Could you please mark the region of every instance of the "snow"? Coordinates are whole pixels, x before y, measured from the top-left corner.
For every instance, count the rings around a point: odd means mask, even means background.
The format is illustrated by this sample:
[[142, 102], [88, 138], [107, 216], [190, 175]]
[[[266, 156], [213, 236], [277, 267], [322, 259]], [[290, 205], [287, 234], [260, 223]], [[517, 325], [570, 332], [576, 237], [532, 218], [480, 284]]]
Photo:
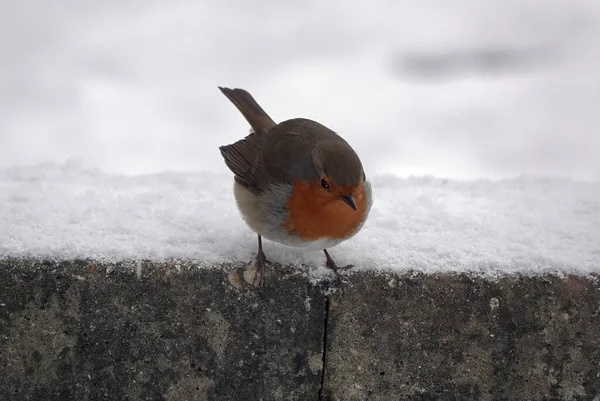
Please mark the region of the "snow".
[[[354, 263], [357, 270], [443, 272], [470, 272], [487, 276], [512, 273], [537, 274], [552, 272], [584, 274], [600, 271], [600, 183], [578, 182], [567, 179], [526, 177], [497, 181], [457, 181], [426, 177], [401, 178], [389, 175], [377, 175], [371, 178], [375, 195], [375, 202], [369, 220], [358, 235], [331, 250], [332, 257], [340, 264]], [[178, 172], [130, 176], [111, 174], [71, 161], [63, 164], [48, 163], [0, 170], [0, 257], [32, 257], [59, 260], [78, 258], [90, 258], [103, 261], [193, 259], [202, 267], [211, 267], [216, 263], [242, 261], [250, 263], [256, 250], [256, 237], [241, 220], [233, 199], [231, 175], [211, 172], [182, 173]], [[268, 259], [277, 262], [308, 267], [312, 272], [324, 271], [324, 255], [320, 252], [300, 250], [265, 241], [264, 246]]]
[[[308, 116], [339, 132], [358, 152], [374, 185], [375, 204], [365, 228], [354, 238], [330, 250], [339, 264], [354, 263], [357, 270], [445, 272], [466, 271], [492, 276], [517, 272], [535, 274], [551, 271], [582, 274], [600, 271], [600, 134], [600, 45], [600, 2], [552, 0], [432, 0], [428, 2], [377, 0], [367, 8], [341, 1], [294, 3], [195, 2], [191, 0], [115, 2], [91, 0], [81, 4], [67, 0], [8, 1], [0, 4], [0, 42], [4, 57], [0, 66], [0, 257], [87, 258], [109, 261], [131, 260], [141, 276], [141, 260], [192, 259], [203, 268], [220, 262], [251, 261], [256, 248], [255, 236], [243, 223], [233, 201], [231, 176], [216, 148], [239, 139], [249, 131], [245, 120], [217, 89], [217, 85], [247, 88], [275, 120]], [[314, 272], [324, 271], [322, 253], [299, 250], [265, 241], [265, 253], [273, 261], [307, 266]]]

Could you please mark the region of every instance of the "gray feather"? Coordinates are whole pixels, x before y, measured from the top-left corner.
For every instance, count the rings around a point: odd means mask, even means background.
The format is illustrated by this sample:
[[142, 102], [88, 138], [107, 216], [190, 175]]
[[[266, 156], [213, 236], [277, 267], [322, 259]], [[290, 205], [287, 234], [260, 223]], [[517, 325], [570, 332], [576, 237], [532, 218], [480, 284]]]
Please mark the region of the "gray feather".
[[240, 90], [230, 90], [223, 88], [224, 92], [254, 127], [260, 129], [241, 140], [230, 145], [219, 147], [226, 164], [235, 175], [236, 181], [256, 194], [261, 193], [273, 184], [283, 184], [292, 185], [296, 180], [311, 181], [316, 180], [323, 175], [327, 175], [336, 185], [347, 186], [358, 185], [363, 174], [362, 166], [358, 157], [347, 142], [333, 131], [317, 122], [302, 118], [291, 119], [275, 125], [262, 109], [247, 92]]

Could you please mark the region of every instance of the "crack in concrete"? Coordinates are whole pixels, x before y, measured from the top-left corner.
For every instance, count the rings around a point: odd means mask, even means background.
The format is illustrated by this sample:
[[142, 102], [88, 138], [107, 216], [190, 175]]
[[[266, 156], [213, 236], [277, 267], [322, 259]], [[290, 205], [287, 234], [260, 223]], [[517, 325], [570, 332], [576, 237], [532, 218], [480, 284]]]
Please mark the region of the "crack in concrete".
[[326, 295], [324, 309], [325, 307], [324, 319], [323, 342], [322, 365], [322, 372], [320, 385], [318, 395], [318, 401], [326, 401], [323, 397], [323, 390], [325, 385], [326, 375], [327, 354], [328, 326], [330, 300], [328, 295], [327, 297]]

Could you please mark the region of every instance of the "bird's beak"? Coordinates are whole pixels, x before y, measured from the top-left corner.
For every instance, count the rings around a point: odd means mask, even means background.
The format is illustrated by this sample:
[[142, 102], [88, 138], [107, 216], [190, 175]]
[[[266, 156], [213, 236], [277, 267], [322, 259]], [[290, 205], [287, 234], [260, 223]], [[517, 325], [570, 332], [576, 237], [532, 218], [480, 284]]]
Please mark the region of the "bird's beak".
[[349, 205], [352, 209], [356, 211], [357, 210], [356, 205], [352, 196], [350, 195], [341, 195], [342, 200]]

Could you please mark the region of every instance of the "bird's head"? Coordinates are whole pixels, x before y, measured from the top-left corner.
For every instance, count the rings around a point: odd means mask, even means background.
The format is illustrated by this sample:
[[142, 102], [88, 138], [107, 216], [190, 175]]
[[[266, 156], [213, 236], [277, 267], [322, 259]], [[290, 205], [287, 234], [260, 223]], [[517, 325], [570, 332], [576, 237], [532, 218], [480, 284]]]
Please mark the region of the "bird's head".
[[342, 202], [356, 212], [364, 199], [356, 199], [364, 195], [365, 175], [362, 164], [358, 156], [350, 146], [344, 141], [329, 140], [321, 142], [316, 146], [311, 155], [316, 174], [311, 186], [319, 189], [320, 198], [327, 203], [337, 203]]

